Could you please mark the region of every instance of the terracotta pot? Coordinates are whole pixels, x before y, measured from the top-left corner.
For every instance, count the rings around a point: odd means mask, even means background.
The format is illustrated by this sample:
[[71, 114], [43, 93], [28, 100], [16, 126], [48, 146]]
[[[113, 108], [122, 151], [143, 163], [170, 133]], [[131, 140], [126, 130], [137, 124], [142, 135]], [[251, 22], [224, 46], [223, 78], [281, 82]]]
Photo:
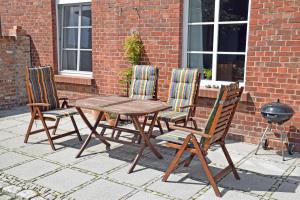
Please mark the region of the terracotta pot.
[[[92, 110], [92, 115], [94, 120], [97, 120], [97, 118], [99, 115], [100, 111], [94, 110]], [[105, 119], [105, 115], [103, 115], [101, 119], [101, 121], [105, 121], [106, 117]]]

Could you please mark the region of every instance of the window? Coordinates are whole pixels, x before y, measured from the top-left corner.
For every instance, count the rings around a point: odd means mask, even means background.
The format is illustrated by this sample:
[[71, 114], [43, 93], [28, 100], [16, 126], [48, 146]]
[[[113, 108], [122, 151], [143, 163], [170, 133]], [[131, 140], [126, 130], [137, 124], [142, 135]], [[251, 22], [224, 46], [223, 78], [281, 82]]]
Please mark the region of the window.
[[184, 26], [183, 61], [183, 66], [186, 66], [190, 68], [200, 68], [202, 73], [202, 84], [224, 84], [237, 81], [244, 83], [245, 68], [247, 49], [247, 40], [249, 17], [249, 0], [188, 0], [185, 1]]
[[58, 23], [60, 27], [58, 27], [59, 31], [59, 55], [60, 59], [59, 60], [60, 72], [65, 73], [70, 73], [91, 74], [92, 70], [92, 32], [91, 5], [88, 3], [82, 3], [80, 4], [64, 4], [58, 6], [59, 17]]

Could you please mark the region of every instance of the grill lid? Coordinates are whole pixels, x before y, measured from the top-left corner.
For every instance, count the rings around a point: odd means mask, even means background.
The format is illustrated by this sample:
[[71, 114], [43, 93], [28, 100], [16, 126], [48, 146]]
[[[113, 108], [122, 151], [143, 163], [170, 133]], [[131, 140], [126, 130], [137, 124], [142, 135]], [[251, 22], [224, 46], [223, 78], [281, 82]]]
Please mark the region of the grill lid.
[[294, 113], [293, 109], [289, 106], [285, 104], [279, 102], [281, 101], [278, 98], [277, 102], [274, 102], [266, 104], [263, 107], [262, 105], [261, 111], [262, 113], [278, 115], [293, 115]]

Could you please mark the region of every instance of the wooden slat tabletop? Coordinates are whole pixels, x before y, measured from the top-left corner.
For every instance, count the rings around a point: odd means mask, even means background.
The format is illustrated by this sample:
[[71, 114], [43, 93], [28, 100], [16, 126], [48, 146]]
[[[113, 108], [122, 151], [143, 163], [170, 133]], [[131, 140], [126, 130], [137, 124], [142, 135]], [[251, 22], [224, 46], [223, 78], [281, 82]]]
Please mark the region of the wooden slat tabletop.
[[78, 107], [85, 109], [88, 109], [101, 111], [113, 113], [125, 115], [143, 115], [156, 112], [165, 110], [171, 107], [166, 103], [158, 101], [135, 100], [127, 97], [109, 96], [94, 96], [96, 97], [91, 97], [83, 99], [80, 99], [76, 101], [75, 106]]

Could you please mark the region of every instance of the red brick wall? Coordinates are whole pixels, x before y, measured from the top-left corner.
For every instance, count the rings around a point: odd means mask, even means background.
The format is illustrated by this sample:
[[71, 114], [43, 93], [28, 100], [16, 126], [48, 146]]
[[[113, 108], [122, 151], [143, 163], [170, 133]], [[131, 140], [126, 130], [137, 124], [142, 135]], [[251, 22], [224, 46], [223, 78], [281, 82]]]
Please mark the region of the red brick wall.
[[55, 56], [56, 47], [54, 47], [53, 22], [55, 18], [55, 13], [52, 12], [52, 8], [55, 1], [53, 0], [12, 0], [8, 1], [2, 0], [0, 2], [0, 10], [1, 24], [3, 35], [8, 35], [8, 30], [14, 26], [20, 26], [30, 35], [31, 39], [32, 65], [48, 64], [52, 65], [57, 62], [54, 60]]
[[0, 36], [0, 90], [0, 109], [6, 109], [14, 106], [23, 104], [27, 102], [27, 99], [25, 83], [25, 66], [30, 65], [30, 42], [29, 37], [16, 34], [17, 31], [23, 32], [19, 29], [12, 29], [9, 33], [13, 36]]
[[[123, 54], [122, 45], [126, 37], [133, 31], [139, 32], [145, 46], [145, 53], [142, 64], [155, 64], [160, 68], [159, 89], [158, 94], [160, 98], [166, 99], [171, 70], [181, 65], [182, 24], [183, 0], [155, 0], [151, 1], [143, 0], [92, 0], [93, 29], [93, 73], [95, 80], [94, 85], [89, 86], [70, 84], [59, 84], [60, 93], [65, 95], [82, 96], [95, 93], [104, 94], [123, 94], [122, 87], [119, 82], [119, 71], [130, 66]], [[278, 98], [283, 102], [292, 106], [296, 112], [294, 118], [286, 124], [285, 128], [290, 131], [290, 137], [299, 138], [300, 120], [300, 68], [299, 64], [300, 52], [300, 2], [288, 0], [269, 1], [263, 0], [252, 0], [250, 24], [248, 61], [247, 63], [245, 92], [248, 92], [247, 101], [242, 102], [236, 115], [231, 131], [236, 137], [246, 141], [256, 143], [266, 125], [260, 114], [259, 109], [264, 103], [274, 101]], [[34, 62], [44, 64], [48, 63], [56, 65], [55, 43], [56, 39], [54, 1], [45, 1], [31, 0], [27, 3], [14, 0], [12, 1], [1, 1], [0, 6], [2, 29], [6, 30], [13, 25], [22, 25], [32, 37], [33, 43], [32, 47], [33, 51]], [[210, 111], [215, 99], [203, 97], [206, 91], [200, 89], [199, 105], [201, 105], [197, 113], [198, 119], [206, 119]]]

